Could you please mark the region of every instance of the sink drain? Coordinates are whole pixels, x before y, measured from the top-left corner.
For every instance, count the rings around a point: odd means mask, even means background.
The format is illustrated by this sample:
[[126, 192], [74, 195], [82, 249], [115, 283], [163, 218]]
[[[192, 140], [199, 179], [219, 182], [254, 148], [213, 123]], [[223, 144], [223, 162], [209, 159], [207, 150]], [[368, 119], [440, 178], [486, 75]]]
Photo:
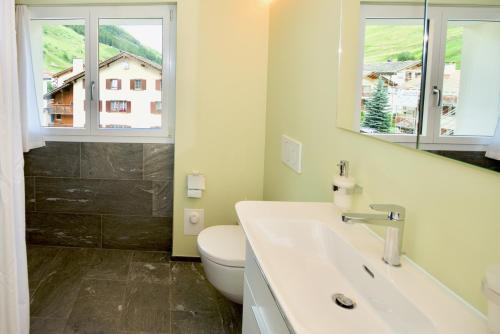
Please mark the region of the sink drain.
[[353, 300], [347, 297], [343, 294], [339, 293], [335, 294], [332, 297], [336, 304], [341, 307], [347, 309], [351, 309], [355, 308], [356, 304]]

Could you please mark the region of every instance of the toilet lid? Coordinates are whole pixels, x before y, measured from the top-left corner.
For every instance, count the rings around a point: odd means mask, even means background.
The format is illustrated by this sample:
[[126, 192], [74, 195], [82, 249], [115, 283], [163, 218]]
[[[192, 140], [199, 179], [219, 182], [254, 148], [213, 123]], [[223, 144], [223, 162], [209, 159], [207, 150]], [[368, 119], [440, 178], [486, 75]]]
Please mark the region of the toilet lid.
[[210, 260], [221, 265], [235, 267], [239, 267], [243, 268], [245, 263], [245, 239], [242, 227], [238, 225], [223, 225], [219, 226], [215, 226], [204, 229], [199, 235], [197, 240], [199, 252]]

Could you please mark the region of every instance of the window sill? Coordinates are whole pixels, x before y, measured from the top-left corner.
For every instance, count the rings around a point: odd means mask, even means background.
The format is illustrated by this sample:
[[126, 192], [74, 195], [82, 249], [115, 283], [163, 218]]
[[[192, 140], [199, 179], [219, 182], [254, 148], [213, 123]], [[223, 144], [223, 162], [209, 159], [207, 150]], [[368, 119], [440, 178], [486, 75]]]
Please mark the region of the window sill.
[[136, 136], [132, 137], [108, 136], [91, 136], [69, 135], [60, 135], [52, 136], [48, 135], [44, 136], [44, 140], [48, 141], [71, 142], [98, 142], [121, 143], [155, 143], [170, 144], [174, 144], [175, 141], [173, 137], [156, 137]]

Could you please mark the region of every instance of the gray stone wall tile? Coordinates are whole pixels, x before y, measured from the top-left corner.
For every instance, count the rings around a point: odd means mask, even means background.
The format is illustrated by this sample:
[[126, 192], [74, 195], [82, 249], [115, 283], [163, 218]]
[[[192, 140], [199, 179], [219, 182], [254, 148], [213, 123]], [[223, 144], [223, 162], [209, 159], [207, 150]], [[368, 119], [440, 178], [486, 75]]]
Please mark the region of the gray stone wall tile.
[[144, 179], [156, 181], [165, 181], [173, 179], [174, 163], [174, 144], [144, 144]]
[[25, 176], [40, 176], [63, 177], [80, 177], [80, 143], [68, 142], [46, 142], [46, 146], [32, 150], [24, 155], [25, 163]]
[[73, 214], [55, 213], [37, 212], [27, 213], [27, 224], [26, 231], [28, 244], [38, 244], [79, 247], [100, 247], [101, 243], [101, 217], [97, 215]]
[[103, 242], [102, 244], [103, 248], [129, 249], [146, 250], [170, 250], [172, 237], [172, 218], [145, 217], [127, 216], [107, 216], [103, 216], [102, 226]]
[[[118, 248], [123, 249], [165, 251], [171, 250], [172, 242], [174, 144], [83, 143], [63, 142], [47, 142], [47, 146], [25, 153], [25, 194], [27, 217], [27, 243], [61, 246]], [[101, 225], [101, 220], [105, 220], [105, 226]]]
[[65, 212], [105, 214], [152, 215], [152, 184], [150, 181], [130, 180], [104, 180], [82, 179], [60, 178], [37, 178], [36, 183], [36, 205], [38, 211]]
[[163, 182], [153, 181], [153, 202], [152, 215], [156, 217], [173, 217], [173, 182], [171, 181]]
[[81, 172], [82, 178], [115, 179], [143, 179], [143, 145], [131, 143], [82, 143], [81, 166], [82, 170]]

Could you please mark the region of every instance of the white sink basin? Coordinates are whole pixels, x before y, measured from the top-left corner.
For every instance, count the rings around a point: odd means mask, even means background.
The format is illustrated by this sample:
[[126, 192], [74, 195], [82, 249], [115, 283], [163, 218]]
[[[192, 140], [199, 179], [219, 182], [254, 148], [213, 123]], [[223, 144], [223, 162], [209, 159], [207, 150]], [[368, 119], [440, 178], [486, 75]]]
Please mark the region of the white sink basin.
[[[383, 252], [383, 242], [377, 238], [363, 225], [349, 225], [341, 222], [340, 213], [331, 203], [249, 202], [240, 202], [236, 206], [239, 219], [263, 273], [278, 303], [288, 322], [296, 333], [435, 333], [472, 334], [489, 333], [485, 320], [404, 257], [401, 268], [390, 267], [381, 260]], [[337, 305], [331, 297], [339, 292], [357, 302], [355, 309], [346, 309]]]

